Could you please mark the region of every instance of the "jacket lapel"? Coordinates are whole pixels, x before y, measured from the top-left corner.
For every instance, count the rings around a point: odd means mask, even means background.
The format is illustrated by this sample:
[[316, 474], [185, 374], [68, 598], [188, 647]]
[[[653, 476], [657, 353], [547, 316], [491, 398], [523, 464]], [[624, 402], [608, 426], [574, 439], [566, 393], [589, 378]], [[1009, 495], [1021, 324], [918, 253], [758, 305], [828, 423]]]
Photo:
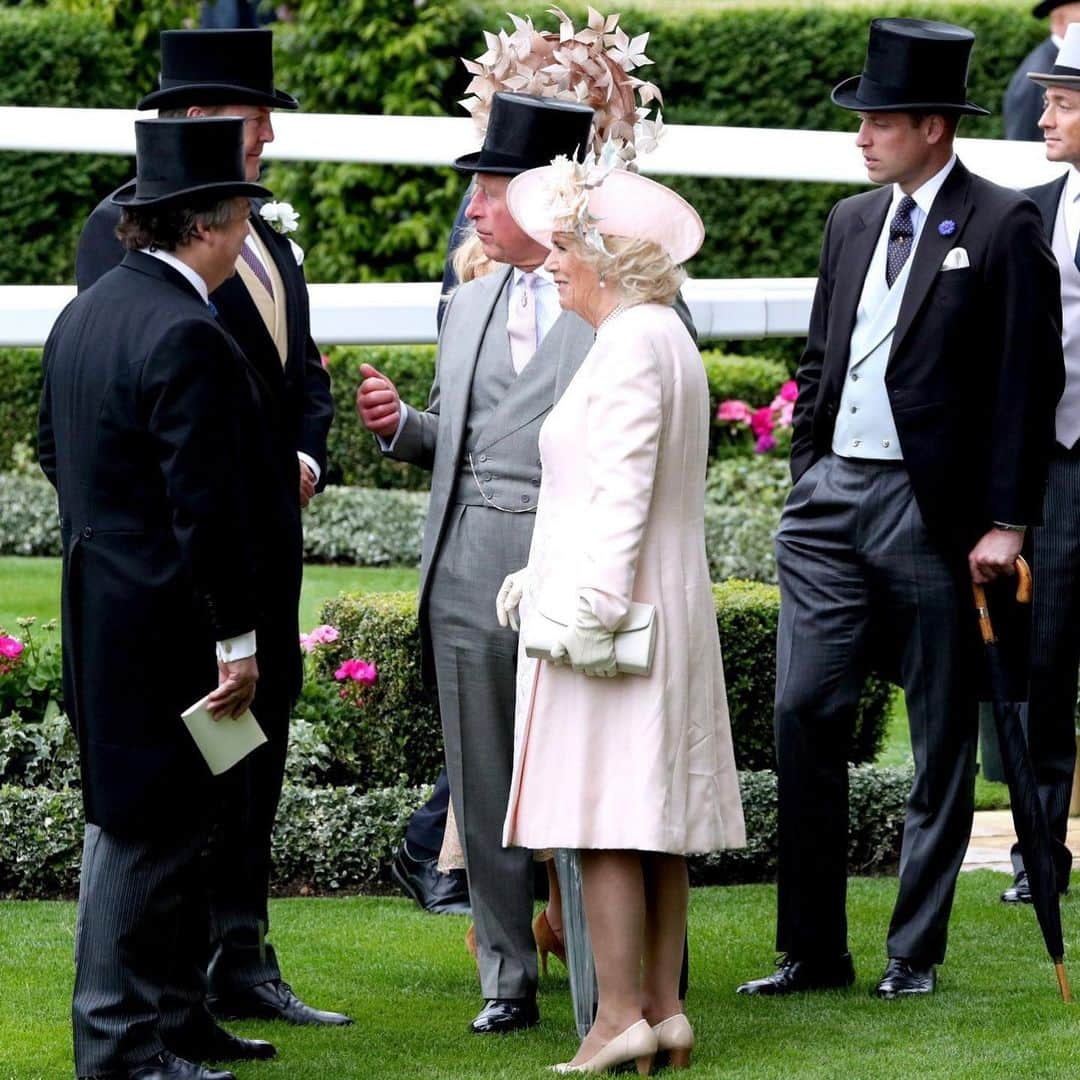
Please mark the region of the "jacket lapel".
[[297, 265], [288, 237], [277, 232], [255, 211], [251, 216], [251, 226], [273, 259], [285, 289], [285, 296], [277, 301], [285, 303], [287, 354], [289, 358], [303, 355], [303, 341], [295, 341], [296, 332], [304, 333], [297, 323], [299, 312], [295, 292], [298, 285]]
[[1056, 180], [1026, 191], [1028, 195], [1035, 203], [1039, 209], [1041, 214], [1047, 239], [1052, 243], [1056, 222], [1058, 208], [1067, 179], [1068, 172]]
[[[948, 252], [959, 244], [967, 220], [973, 208], [968, 201], [970, 174], [958, 159], [939, 192], [924, 223], [912, 262], [910, 274], [897, 321], [890, 358], [895, 356], [937, 277], [944, 259]], [[945, 221], [951, 221], [954, 227], [944, 235], [938, 229]]]
[[508, 266], [471, 283], [454, 303], [468, 302], [468, 314], [454, 320], [444, 319], [442, 328], [445, 334], [448, 322], [463, 322], [465, 326], [451, 339], [440, 336], [438, 364], [439, 370], [440, 415], [449, 417], [451, 445], [455, 448], [451, 459], [456, 463], [460, 459], [473, 379], [483, 340], [512, 269]]
[[837, 281], [833, 291], [835, 324], [830, 329], [829, 340], [837, 343], [842, 350], [841, 362], [845, 371], [848, 364], [851, 334], [854, 328], [858, 307], [870, 265], [892, 196], [890, 186], [876, 193], [856, 219], [850, 234], [845, 240], [837, 271]]
[[[495, 409], [476, 442], [477, 448], [485, 448], [525, 426], [552, 407], [556, 397], [556, 387], [563, 362], [573, 342], [585, 346], [577, 348], [577, 355], [582, 358], [594, 338], [594, 331], [582, 320], [563, 311], [557, 319], [526, 366], [514, 380], [507, 394]], [[587, 342], [581, 342], [583, 326], [587, 334]]]

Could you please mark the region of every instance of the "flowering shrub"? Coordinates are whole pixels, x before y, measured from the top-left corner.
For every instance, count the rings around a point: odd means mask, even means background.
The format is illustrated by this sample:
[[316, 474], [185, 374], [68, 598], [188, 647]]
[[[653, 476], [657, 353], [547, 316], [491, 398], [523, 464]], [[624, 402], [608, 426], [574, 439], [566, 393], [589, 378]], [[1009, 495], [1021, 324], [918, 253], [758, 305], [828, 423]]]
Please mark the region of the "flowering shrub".
[[375, 664], [353, 658], [344, 661], [334, 672], [335, 681], [343, 683], [339, 696], [357, 709], [364, 705], [364, 689], [377, 683], [378, 673]]
[[313, 629], [310, 634], [301, 633], [299, 638], [301, 649], [306, 653], [313, 653], [318, 645], [332, 643], [338, 640], [339, 635], [337, 629], [330, 625], [324, 624]]
[[735, 444], [745, 443], [748, 435], [753, 443], [754, 452], [760, 454], [771, 452], [779, 447], [782, 440], [785, 446], [789, 445], [794, 406], [798, 393], [796, 380], [788, 380], [783, 383], [770, 405], [754, 408], [744, 401], [735, 399], [728, 399], [721, 402], [717, 409], [716, 421], [728, 425], [728, 438]]
[[55, 632], [56, 619], [42, 625], [43, 634], [34, 632], [35, 619], [31, 617], [16, 620], [22, 637], [9, 634], [6, 628], [0, 627], [0, 718], [19, 712], [25, 720], [39, 720], [48, 712], [62, 710], [62, 674], [60, 644]]

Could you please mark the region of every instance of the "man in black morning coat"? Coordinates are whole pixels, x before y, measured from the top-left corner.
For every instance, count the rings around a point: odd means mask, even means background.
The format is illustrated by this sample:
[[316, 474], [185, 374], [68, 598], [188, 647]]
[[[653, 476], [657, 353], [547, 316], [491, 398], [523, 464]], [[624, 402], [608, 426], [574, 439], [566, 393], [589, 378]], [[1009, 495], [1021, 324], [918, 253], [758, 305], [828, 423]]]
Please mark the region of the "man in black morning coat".
[[[274, 947], [267, 942], [271, 836], [283, 780], [291, 707], [301, 683], [299, 644], [281, 667], [263, 671], [256, 710], [270, 740], [219, 783], [220, 810], [212, 848], [210, 1005], [222, 1016], [278, 1018], [301, 1024], [347, 1024], [343, 1014], [314, 1009], [299, 1000], [282, 977]], [[327, 434], [334, 413], [328, 378], [310, 334], [309, 303], [300, 247], [261, 218], [256, 201], [251, 217], [251, 232], [237, 261], [237, 273], [215, 290], [212, 299], [226, 328], [271, 389], [295, 452], [284, 477], [298, 493], [299, 507], [305, 506], [325, 479]], [[271, 110], [298, 107], [295, 99], [274, 86], [271, 30], [169, 30], [162, 33], [160, 88], [139, 101], [139, 109], [158, 108], [161, 116], [231, 115], [244, 119], [246, 175], [251, 182], [259, 178], [263, 146], [274, 138]], [[92, 213], [79, 239], [75, 276], [82, 291], [118, 262], [123, 252], [114, 234], [119, 212], [107, 197]], [[275, 602], [285, 625], [296, 628], [301, 576], [295, 571], [275, 585]]]
[[871, 180], [885, 186], [838, 202], [828, 219], [795, 412], [791, 459], [793, 482], [775, 542], [780, 590], [775, 717], [778, 766], [779, 836], [777, 948], [784, 955], [775, 973], [740, 986], [742, 993], [778, 994], [850, 984], [854, 978], [846, 927], [847, 743], [872, 641], [905, 687], [915, 769], [902, 840], [898, 892], [887, 940], [888, 965], [875, 990], [882, 997], [931, 993], [944, 952], [954, 889], [972, 824], [977, 704], [972, 668], [977, 642], [970, 587], [1013, 572], [1026, 528], [1040, 522], [1057, 403], [1064, 379], [1058, 273], [1037, 210], [1026, 197], [970, 174], [952, 152], [957, 117], [984, 111], [966, 100], [966, 72], [974, 35], [960, 27], [914, 19], [873, 20], [864, 72], [834, 88], [833, 102], [860, 115], [858, 145]]
[[147, 120], [136, 123], [138, 180], [114, 196], [124, 210], [124, 261], [64, 309], [46, 342], [39, 426], [39, 462], [57, 490], [63, 548], [62, 613], [65, 701], [78, 738], [86, 824], [75, 947], [76, 977], [72, 1011], [76, 1073], [139, 1080], [225, 1080], [233, 1075], [203, 1069], [196, 1061], [274, 1056], [270, 1044], [238, 1038], [217, 1027], [207, 1009], [203, 965], [208, 947], [199, 855], [206, 838], [209, 772], [181, 720], [181, 712], [210, 692], [212, 712], [238, 715], [253, 701], [259, 670], [287, 664], [294, 643], [271, 599], [280, 579], [299, 576], [301, 549], [299, 514], [292, 491], [278, 479], [292, 452], [270, 390], [217, 321], [207, 295], [231, 273], [248, 228], [249, 199], [267, 191], [245, 180], [241, 120], [221, 118], [195, 121]]

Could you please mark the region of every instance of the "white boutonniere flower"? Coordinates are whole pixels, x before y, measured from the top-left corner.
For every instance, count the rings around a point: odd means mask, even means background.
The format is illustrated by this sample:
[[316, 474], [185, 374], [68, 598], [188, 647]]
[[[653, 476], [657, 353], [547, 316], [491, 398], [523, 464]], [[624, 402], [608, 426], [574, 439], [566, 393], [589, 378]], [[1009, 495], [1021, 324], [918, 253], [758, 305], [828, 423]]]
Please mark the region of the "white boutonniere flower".
[[285, 234], [297, 230], [299, 219], [299, 215], [292, 205], [286, 202], [271, 201], [262, 205], [259, 212], [261, 217], [279, 234]]

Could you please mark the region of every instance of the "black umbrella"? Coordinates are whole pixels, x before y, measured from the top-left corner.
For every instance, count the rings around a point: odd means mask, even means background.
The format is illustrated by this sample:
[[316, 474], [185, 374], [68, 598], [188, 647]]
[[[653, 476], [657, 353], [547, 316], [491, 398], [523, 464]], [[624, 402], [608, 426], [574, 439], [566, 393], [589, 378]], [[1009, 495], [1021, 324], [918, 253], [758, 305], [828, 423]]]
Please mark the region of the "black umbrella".
[[[1055, 966], [1059, 986], [1063, 1000], [1070, 1003], [1071, 996], [1064, 964], [1064, 946], [1056, 874], [1053, 862], [1051, 836], [1041, 801], [1017, 703], [1011, 700], [1008, 677], [991, 621], [985, 591], [981, 585], [972, 585], [980, 630], [986, 652], [994, 716], [1002, 762], [1009, 790], [1013, 820], [1028, 877], [1033, 904], [1048, 952]], [[1020, 604], [1030, 604], [1032, 588], [1030, 569], [1021, 557], [1016, 564], [1018, 580], [1016, 599]]]

